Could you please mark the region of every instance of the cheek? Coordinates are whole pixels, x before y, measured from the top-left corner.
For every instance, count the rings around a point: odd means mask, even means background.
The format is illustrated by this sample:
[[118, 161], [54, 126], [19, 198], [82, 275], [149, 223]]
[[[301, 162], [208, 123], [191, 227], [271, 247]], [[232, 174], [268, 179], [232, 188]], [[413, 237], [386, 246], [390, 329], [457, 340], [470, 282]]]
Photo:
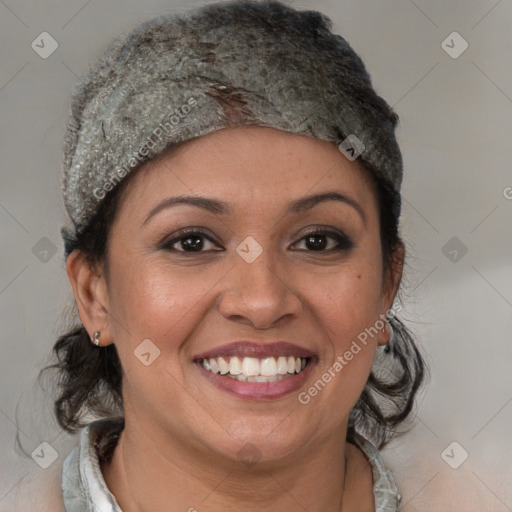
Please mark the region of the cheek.
[[323, 382], [328, 382], [329, 392], [325, 395], [330, 395], [332, 401], [338, 404], [346, 403], [347, 408], [353, 405], [362, 391], [372, 367], [376, 351], [377, 342], [376, 333], [383, 327], [379, 309], [381, 285], [381, 268], [373, 257], [366, 260], [362, 256], [355, 262], [341, 269], [333, 275], [312, 279], [306, 285], [309, 289], [308, 298], [310, 308], [317, 317], [317, 323], [323, 330], [323, 334], [329, 341], [330, 346], [319, 363], [319, 368]]
[[339, 350], [343, 349], [349, 339], [357, 337], [359, 333], [374, 324], [379, 317], [381, 282], [380, 267], [372, 260], [366, 262], [362, 260], [342, 268], [334, 274], [323, 276], [312, 276], [307, 285], [309, 306], [319, 317], [320, 323], [326, 326], [327, 333], [335, 340], [335, 344]]
[[171, 405], [178, 417], [182, 401], [182, 384], [176, 384], [184, 381], [183, 367], [179, 355], [184, 342], [204, 315], [204, 305], [201, 300], [215, 284], [218, 280], [218, 275], [195, 274], [192, 269], [176, 271], [170, 269], [169, 265], [146, 263], [137, 265], [137, 271], [131, 271], [129, 265], [119, 269], [111, 281], [116, 283], [112, 291], [113, 300], [110, 304], [114, 329], [114, 339], [124, 372], [123, 385], [128, 401], [132, 404], [137, 403], [142, 408], [149, 407], [152, 411], [166, 404]]
[[144, 339], [150, 339], [157, 345], [163, 354], [177, 351], [184, 332], [193, 323], [199, 323], [199, 317], [202, 312], [202, 299], [214, 286], [219, 276], [214, 272], [210, 273], [198, 272], [192, 268], [176, 270], [164, 262], [150, 262], [131, 266], [126, 265], [118, 269], [112, 277], [112, 301], [110, 305], [112, 316], [115, 320], [117, 333], [116, 342], [121, 350], [125, 350], [125, 345], [132, 350]]

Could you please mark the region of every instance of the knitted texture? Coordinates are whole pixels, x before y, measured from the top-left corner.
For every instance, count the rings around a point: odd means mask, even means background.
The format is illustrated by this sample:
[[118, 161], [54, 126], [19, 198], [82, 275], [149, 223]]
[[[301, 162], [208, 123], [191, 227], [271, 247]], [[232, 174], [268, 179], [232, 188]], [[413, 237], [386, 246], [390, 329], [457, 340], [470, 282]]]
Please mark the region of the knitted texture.
[[72, 99], [71, 114], [65, 138], [62, 189], [65, 206], [73, 223], [73, 229], [62, 228], [65, 243], [80, 235], [97, 212], [100, 204], [117, 185], [145, 162], [184, 141], [227, 127], [250, 125], [266, 126], [331, 142], [338, 145], [350, 135], [355, 135], [364, 145], [364, 150], [357, 158], [360, 163], [384, 182], [395, 194], [394, 204], [390, 205], [397, 219], [400, 213], [400, 189], [402, 178], [402, 156], [394, 134], [398, 117], [385, 100], [376, 94], [363, 62], [344, 38], [331, 32], [332, 21], [323, 14], [315, 11], [298, 11], [276, 1], [232, 1], [206, 5], [185, 13], [161, 16], [141, 24], [126, 37], [116, 39], [75, 88]]

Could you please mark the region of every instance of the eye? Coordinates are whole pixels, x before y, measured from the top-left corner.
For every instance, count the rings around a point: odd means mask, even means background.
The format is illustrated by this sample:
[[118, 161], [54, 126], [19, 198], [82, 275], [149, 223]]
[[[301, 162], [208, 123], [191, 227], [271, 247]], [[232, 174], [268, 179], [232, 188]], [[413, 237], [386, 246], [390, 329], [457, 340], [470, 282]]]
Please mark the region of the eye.
[[[296, 243], [304, 242], [306, 246], [306, 251], [322, 252], [339, 251], [346, 251], [351, 249], [355, 246], [350, 239], [341, 233], [321, 229], [317, 229], [309, 232]], [[177, 236], [170, 240], [163, 243], [161, 247], [167, 250], [184, 253], [194, 253], [207, 252], [212, 249], [208, 249], [208, 244], [217, 245], [207, 233], [197, 228], [190, 228], [183, 231]], [[224, 249], [213, 249], [215, 251], [221, 251]]]
[[[299, 242], [304, 241], [307, 248], [311, 251], [319, 252], [340, 251], [344, 251], [352, 249], [354, 247], [354, 243], [349, 238], [342, 234], [337, 232], [324, 230], [320, 229], [316, 229], [306, 234]], [[328, 248], [329, 240], [334, 240], [335, 245]]]
[[190, 228], [181, 232], [179, 236], [172, 239], [173, 240], [166, 241], [162, 244], [162, 248], [176, 252], [189, 253], [205, 252], [205, 239], [207, 242], [206, 247], [208, 243], [216, 245], [213, 241], [204, 231], [194, 228]]

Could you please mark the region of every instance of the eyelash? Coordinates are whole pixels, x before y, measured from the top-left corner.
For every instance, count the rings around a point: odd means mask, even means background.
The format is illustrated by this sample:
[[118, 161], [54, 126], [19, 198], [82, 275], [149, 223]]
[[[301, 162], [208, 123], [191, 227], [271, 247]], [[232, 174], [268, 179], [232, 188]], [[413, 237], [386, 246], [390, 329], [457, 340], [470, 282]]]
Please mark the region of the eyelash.
[[[299, 242], [311, 236], [323, 235], [333, 239], [337, 242], [337, 246], [334, 248], [316, 251], [312, 250], [305, 250], [306, 252], [325, 253], [347, 251], [354, 247], [354, 243], [346, 236], [333, 231], [325, 230], [318, 228], [303, 235]], [[188, 228], [181, 232], [178, 237], [173, 238], [172, 240], [163, 242], [161, 248], [175, 252], [193, 255], [209, 251], [190, 251], [173, 249], [172, 246], [183, 240], [194, 237], [194, 235], [206, 238], [210, 243], [216, 244], [207, 233], [200, 229], [194, 228]]]

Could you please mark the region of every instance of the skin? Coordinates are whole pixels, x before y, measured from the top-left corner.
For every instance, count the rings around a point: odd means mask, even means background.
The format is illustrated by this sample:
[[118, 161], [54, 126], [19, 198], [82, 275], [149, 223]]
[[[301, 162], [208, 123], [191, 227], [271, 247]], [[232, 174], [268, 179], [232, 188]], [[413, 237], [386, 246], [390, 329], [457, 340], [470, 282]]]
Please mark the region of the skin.
[[[397, 251], [392, 273], [383, 277], [377, 203], [373, 182], [357, 160], [349, 162], [334, 144], [273, 129], [253, 126], [224, 129], [194, 140], [148, 164], [130, 178], [110, 233], [107, 264], [92, 268], [77, 251], [68, 257], [67, 268], [83, 324], [91, 335], [101, 330], [101, 345], [115, 343], [124, 370], [123, 385], [126, 424], [110, 464], [102, 468], [105, 480], [124, 512], [173, 510], [222, 511], [246, 510], [339, 512], [343, 498], [343, 512], [374, 510], [371, 467], [362, 452], [345, 441], [349, 414], [365, 386], [378, 346], [387, 343], [391, 332], [382, 329], [306, 406], [298, 402], [297, 391], [275, 400], [244, 400], [219, 390], [203, 377], [193, 359], [199, 353], [237, 339], [260, 340], [283, 339], [316, 352], [319, 361], [302, 390], [308, 390], [363, 331], [374, 324], [391, 307], [401, 278], [404, 254], [403, 245]], [[229, 203], [234, 212], [221, 216], [188, 204], [161, 210], [143, 225], [146, 215], [163, 199], [179, 195], [207, 196]], [[285, 208], [292, 200], [333, 189], [357, 201], [364, 213], [365, 221], [353, 206], [339, 201], [324, 201], [299, 214], [285, 214]], [[204, 237], [192, 240], [204, 244], [199, 252], [187, 251], [181, 240], [162, 248], [162, 239], [173, 240], [186, 227], [203, 227], [212, 241]], [[264, 250], [253, 263], [248, 263], [235, 252], [238, 245], [250, 235]], [[306, 234], [316, 227], [345, 234], [354, 246], [335, 251], [338, 241], [325, 234], [309, 243]], [[133, 352], [147, 338], [161, 350], [158, 358], [145, 367]], [[256, 464], [247, 464], [237, 452], [250, 442], [260, 458]], [[345, 477], [345, 456], [348, 464], [344, 493], [342, 484]], [[324, 241], [328, 246], [315, 250]]]

